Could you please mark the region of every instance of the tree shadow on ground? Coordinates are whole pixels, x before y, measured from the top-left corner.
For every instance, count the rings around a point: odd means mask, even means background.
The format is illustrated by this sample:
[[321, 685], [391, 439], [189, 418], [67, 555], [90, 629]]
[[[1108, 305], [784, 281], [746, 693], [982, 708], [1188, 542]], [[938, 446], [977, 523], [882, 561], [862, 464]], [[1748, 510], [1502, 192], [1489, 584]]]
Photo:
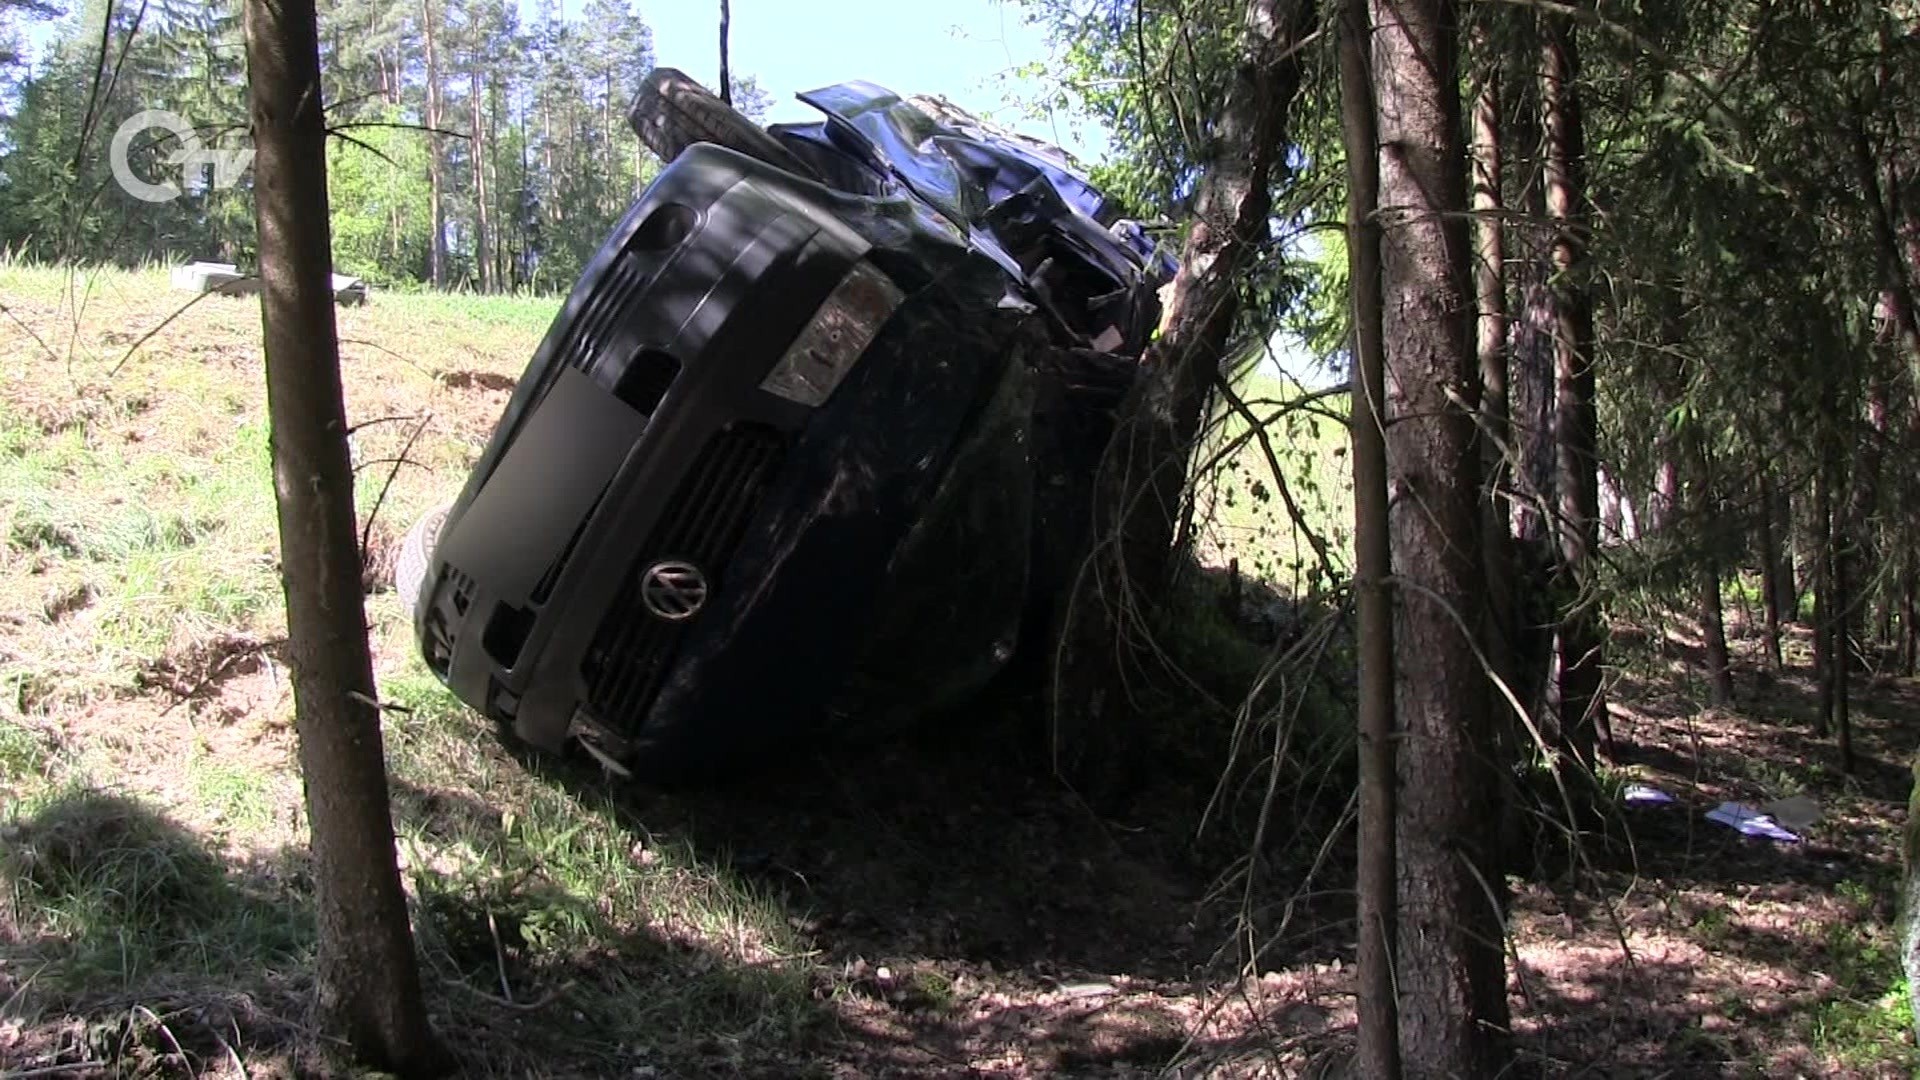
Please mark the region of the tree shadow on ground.
[[[1193, 932], [1198, 890], [1159, 854], [1169, 835], [1103, 821], [1021, 751], [1009, 721], [862, 746], [826, 748], [697, 789], [662, 791], [612, 781], [581, 762], [521, 754], [524, 767], [571, 793], [581, 813], [609, 813], [645, 851], [686, 845], [699, 860], [777, 902], [809, 953], [785, 972], [763, 969], [762, 1011], [789, 1008], [797, 992], [807, 1007], [726, 1064], [728, 1070], [764, 1068], [769, 1074], [950, 1075], [997, 1059], [1010, 1068], [1082, 1074], [1155, 1073], [1176, 1055], [1239, 1053], [1241, 1030], [1194, 1031], [1193, 957], [1222, 940]], [[398, 811], [422, 828], [455, 835], [499, 821], [500, 809], [471, 796], [398, 783]], [[451, 913], [437, 925], [465, 927], [464, 964], [483, 986], [497, 975], [483, 912]], [[608, 969], [648, 962], [654, 946], [606, 934]], [[515, 966], [523, 948], [509, 940], [504, 978], [516, 985], [554, 986], [555, 971]], [[497, 922], [505, 909], [539, 908], [546, 902], [525, 898], [491, 906]]]
[[301, 976], [271, 974], [298, 967], [311, 952], [311, 913], [291, 897], [305, 888], [302, 870], [280, 858], [231, 862], [157, 809], [121, 795], [80, 787], [58, 795], [0, 826], [0, 1002], [6, 1002], [0, 1017], [17, 1025], [11, 1038], [0, 1038], [0, 1063], [25, 1070], [66, 1066], [76, 1074], [175, 1075], [293, 1041], [301, 1029]]
[[[69, 1075], [180, 1076], [238, 1067], [251, 1076], [342, 1075], [353, 1071], [339, 1047], [314, 1029], [311, 1012], [313, 947], [312, 882], [304, 849], [242, 859], [225, 854], [151, 804], [82, 787], [54, 796], [5, 822], [0, 846], [0, 1071]], [[511, 897], [436, 890], [432, 874], [416, 874], [413, 917], [434, 1025], [453, 1051], [463, 1075], [603, 1076], [653, 1068], [656, 1075], [818, 1076], [822, 1071], [790, 1051], [833, 1018], [797, 969], [755, 968], [653, 933], [615, 930], [592, 905], [556, 889], [516, 889]], [[577, 920], [592, 948], [542, 949], [528, 929], [537, 920]], [[764, 1042], [741, 1046], [694, 1029], [753, 1033]], [[538, 996], [513, 1000], [514, 986], [548, 988]], [[465, 813], [477, 807], [443, 805], [442, 812]]]
[[[1217, 961], [1239, 899], [1205, 904], [1216, 867], [1195, 852], [1191, 828], [1206, 791], [1173, 769], [1136, 789], [1123, 812], [1098, 813], [1051, 773], [1025, 703], [988, 698], [964, 716], [944, 717], [881, 743], [825, 746], [695, 788], [664, 790], [610, 782], [592, 770], [523, 754], [522, 763], [567, 787], [583, 805], [607, 798], [636, 841], [652, 846], [678, 842], [777, 900], [812, 951], [811, 965], [830, 982], [839, 1034], [828, 1053], [855, 1074], [947, 1075], [998, 1060], [1007, 1068], [1112, 1075], [1115, 1069], [1155, 1072], [1175, 1057], [1236, 1054], [1246, 1030], [1198, 1030], [1196, 1005], [1210, 994], [1209, 979], [1233, 974]], [[1318, 906], [1350, 906], [1350, 898], [1331, 889], [1300, 904], [1297, 925], [1316, 924], [1338, 939], [1349, 911], [1321, 917]], [[1283, 967], [1311, 948], [1336, 957], [1348, 946], [1313, 935], [1267, 954], [1263, 967]], [[1269, 866], [1273, 891], [1284, 899], [1300, 879]]]

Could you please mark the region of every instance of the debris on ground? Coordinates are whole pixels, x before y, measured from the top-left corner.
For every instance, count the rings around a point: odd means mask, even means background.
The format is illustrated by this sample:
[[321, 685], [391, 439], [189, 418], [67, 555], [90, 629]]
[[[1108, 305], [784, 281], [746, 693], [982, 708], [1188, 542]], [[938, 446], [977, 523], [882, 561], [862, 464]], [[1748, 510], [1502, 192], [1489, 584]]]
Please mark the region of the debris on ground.
[[1745, 835], [1765, 838], [1788, 843], [1796, 843], [1803, 839], [1800, 835], [1783, 827], [1770, 815], [1749, 805], [1732, 802], [1724, 802], [1706, 814], [1707, 819], [1731, 827]]

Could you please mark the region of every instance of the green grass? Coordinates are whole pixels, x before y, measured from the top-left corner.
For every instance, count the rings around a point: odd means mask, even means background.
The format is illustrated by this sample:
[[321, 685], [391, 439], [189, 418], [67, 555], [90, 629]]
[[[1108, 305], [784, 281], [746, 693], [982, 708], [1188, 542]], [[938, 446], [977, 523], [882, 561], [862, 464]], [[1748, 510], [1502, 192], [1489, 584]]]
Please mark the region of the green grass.
[[1313, 411], [1286, 408], [1304, 396], [1304, 391], [1287, 379], [1254, 369], [1242, 378], [1235, 390], [1256, 416], [1266, 421], [1267, 441], [1281, 469], [1286, 487], [1301, 515], [1298, 523], [1288, 510], [1265, 447], [1249, 436], [1248, 421], [1226, 403], [1219, 406], [1198, 460], [1203, 556], [1210, 547], [1221, 564], [1235, 558], [1243, 570], [1297, 594], [1327, 583], [1317, 577], [1318, 557], [1306, 535], [1309, 531], [1323, 539], [1339, 573], [1351, 564], [1351, 482], [1344, 394], [1318, 400]]
[[[0, 319], [0, 614], [0, 900], [19, 941], [0, 946], [0, 967], [38, 974], [0, 1021], [95, 1016], [111, 1028], [133, 1003], [165, 1018], [226, 992], [248, 994], [298, 1016], [299, 983], [312, 959], [311, 886], [283, 670], [256, 647], [230, 693], [220, 664], [242, 643], [272, 641], [284, 631], [256, 301], [214, 297], [194, 304], [131, 354], [139, 338], [183, 304], [159, 270], [68, 272], [0, 262], [0, 288], [14, 319]], [[457, 1046], [472, 1071], [518, 1075], [564, 1059], [590, 1071], [626, 1071], [632, 1047], [652, 1046], [665, 1062], [703, 1046], [786, 1045], [814, 1030], [823, 1015], [784, 906], [681, 842], [656, 841], [604, 788], [547, 765], [523, 766], [418, 664], [400, 601], [378, 592], [367, 601], [383, 696], [414, 711], [391, 714], [386, 731], [399, 841], [421, 952], [451, 1023], [504, 1036]], [[458, 488], [505, 401], [497, 379], [453, 378], [467, 372], [515, 379], [558, 309], [558, 299], [376, 293], [367, 307], [339, 311], [348, 420], [355, 432], [356, 503], [369, 512], [392, 472], [375, 535], [390, 538]], [[518, 1030], [516, 1005], [553, 1001], [532, 1027]], [[420, 428], [405, 468], [390, 466]]]
[[423, 948], [442, 978], [500, 994], [502, 979], [523, 1001], [564, 980], [586, 980], [594, 990], [570, 998], [595, 1035], [571, 1052], [612, 1061], [623, 1044], [687, 1045], [717, 1038], [723, 1043], [789, 1043], [815, 1028], [823, 1018], [809, 992], [808, 969], [782, 903], [702, 858], [683, 842], [654, 840], [598, 779], [564, 776], [565, 764], [514, 761], [483, 733], [487, 724], [457, 704], [421, 667], [411, 663], [382, 686], [386, 698], [413, 711], [389, 729], [388, 747], [400, 823], [399, 843], [427, 917], [419, 923]]
[[19, 723], [0, 715], [0, 788], [16, 794], [28, 790], [43, 777], [49, 763], [49, 754], [46, 746], [37, 734]]
[[1903, 973], [1892, 934], [1885, 926], [1876, 926], [1866, 916], [1876, 905], [1876, 890], [1855, 880], [1840, 883], [1835, 892], [1857, 910], [1858, 920], [1829, 923], [1823, 929], [1821, 964], [1840, 989], [1839, 996], [1821, 1003], [1808, 1021], [1812, 1048], [1852, 1069], [1866, 1070], [1897, 1062], [1914, 1075], [1920, 1075], [1920, 1053], [1906, 1040], [1914, 1025], [1908, 983]]
[[374, 301], [403, 318], [419, 318], [434, 322], [455, 322], [467, 326], [497, 327], [537, 336], [544, 334], [559, 311], [563, 298], [551, 296], [484, 296], [475, 294], [417, 293], [377, 293]]
[[302, 962], [311, 946], [311, 929], [305, 907], [273, 889], [257, 870], [230, 867], [200, 839], [146, 803], [84, 785], [49, 788], [15, 806], [0, 844], [0, 884], [28, 937], [7, 959], [34, 964], [40, 972], [35, 984], [48, 994], [20, 1002], [24, 1009], [72, 1009], [99, 998], [161, 996], [184, 983], [208, 988], [253, 982], [260, 971]]

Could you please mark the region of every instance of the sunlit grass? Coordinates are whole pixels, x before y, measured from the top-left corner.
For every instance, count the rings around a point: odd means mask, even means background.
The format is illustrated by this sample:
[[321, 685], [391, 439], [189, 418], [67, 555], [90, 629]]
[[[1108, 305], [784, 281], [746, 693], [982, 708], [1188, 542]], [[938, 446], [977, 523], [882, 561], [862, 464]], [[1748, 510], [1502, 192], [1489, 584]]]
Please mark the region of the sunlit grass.
[[[1250, 436], [1247, 419], [1222, 402], [1198, 457], [1200, 553], [1210, 561], [1237, 560], [1243, 573], [1260, 577], [1290, 592], [1304, 592], [1315, 579], [1318, 556], [1308, 532], [1323, 539], [1339, 573], [1351, 564], [1351, 480], [1344, 394], [1317, 399], [1309, 410], [1286, 408], [1308, 393], [1287, 379], [1255, 369], [1242, 378], [1235, 391], [1256, 417], [1268, 422], [1266, 446]], [[1281, 492], [1281, 481], [1301, 515], [1296, 522]], [[1274, 462], [1280, 467], [1280, 481], [1275, 481]]]
[[[20, 943], [0, 949], [0, 964], [44, 969], [14, 1015], [87, 1007], [109, 995], [153, 1005], [226, 987], [269, 993], [280, 974], [299, 974], [311, 960], [310, 889], [290, 732], [266, 671], [255, 696], [206, 713], [179, 695], [210, 688], [214, 660], [238, 643], [270, 643], [284, 632], [257, 300], [211, 297], [183, 311], [162, 270], [65, 272], [0, 260], [0, 287], [11, 317], [0, 318], [0, 590], [0, 788], [0, 887]], [[386, 732], [401, 854], [423, 957], [452, 1009], [486, 1012], [504, 997], [563, 999], [594, 1031], [532, 1039], [522, 1065], [559, 1050], [616, 1068], [621, 1047], [803, 1032], [818, 1017], [784, 907], [680, 842], [655, 842], [606, 789], [544, 764], [519, 763], [414, 660], [406, 612], [390, 592], [367, 598], [383, 698], [414, 711], [390, 713]], [[453, 495], [506, 400], [500, 384], [517, 377], [558, 309], [559, 299], [375, 293], [367, 307], [339, 309], [347, 409], [362, 515], [380, 503], [379, 536], [395, 537], [424, 509]], [[474, 1059], [481, 1071], [513, 1070], [510, 1061]], [[250, 670], [279, 663], [268, 648]]]

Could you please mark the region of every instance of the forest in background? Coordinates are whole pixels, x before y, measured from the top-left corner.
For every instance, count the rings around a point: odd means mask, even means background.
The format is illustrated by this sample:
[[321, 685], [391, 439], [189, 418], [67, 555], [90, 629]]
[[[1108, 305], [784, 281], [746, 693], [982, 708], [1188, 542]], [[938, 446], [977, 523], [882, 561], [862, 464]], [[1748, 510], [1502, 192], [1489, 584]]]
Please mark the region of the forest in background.
[[[336, 269], [384, 285], [424, 285], [489, 292], [563, 293], [659, 165], [627, 131], [626, 110], [639, 80], [653, 65], [651, 31], [628, 0], [591, 0], [570, 16], [553, 0], [520, 7], [505, 0], [341, 0], [322, 6], [322, 44], [330, 127], [328, 166]], [[210, 166], [184, 184], [181, 197], [158, 205], [137, 200], [113, 184], [106, 147], [120, 121], [148, 109], [171, 111], [191, 122], [206, 146], [239, 145], [246, 126], [246, 86], [239, 0], [74, 0], [73, 7], [9, 0], [0, 35], [0, 248], [35, 261], [138, 264], [200, 260], [251, 263], [255, 249], [250, 179], [224, 189], [214, 186]], [[134, 139], [128, 161], [140, 177], [167, 175], [159, 160], [176, 149], [172, 135], [155, 128]], [[772, 102], [750, 74], [734, 76], [735, 107], [757, 118]], [[30, 65], [21, 56], [25, 22], [58, 20], [51, 42]], [[109, 56], [101, 86], [94, 85], [103, 40]]]

